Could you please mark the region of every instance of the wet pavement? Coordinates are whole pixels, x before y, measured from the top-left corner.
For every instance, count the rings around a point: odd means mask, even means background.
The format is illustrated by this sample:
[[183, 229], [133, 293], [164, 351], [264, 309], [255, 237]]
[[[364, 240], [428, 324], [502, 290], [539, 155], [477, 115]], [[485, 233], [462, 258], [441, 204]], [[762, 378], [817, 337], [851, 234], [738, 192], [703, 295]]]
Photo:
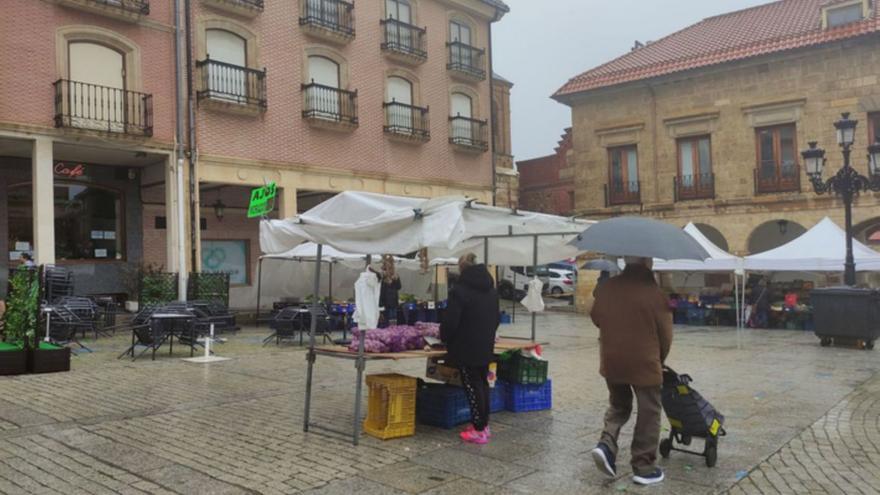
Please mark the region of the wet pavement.
[[[553, 410], [529, 413], [500, 413], [492, 416], [493, 439], [488, 446], [461, 445], [456, 431], [418, 425], [415, 437], [383, 441], [364, 436], [357, 448], [344, 436], [302, 432], [306, 353], [297, 346], [260, 345], [268, 329], [245, 328], [217, 350], [232, 360], [207, 365], [182, 362], [188, 353], [176, 345], [174, 357], [164, 347], [155, 361], [116, 359], [130, 341], [129, 335], [83, 341], [96, 352], [77, 354], [70, 373], [0, 378], [0, 493], [288, 493], [345, 494], [622, 493], [876, 493], [880, 484], [880, 362], [875, 352], [843, 348], [821, 348], [813, 334], [793, 331], [740, 331], [728, 328], [678, 327], [668, 365], [695, 378], [693, 386], [725, 414], [728, 435], [720, 440], [717, 468], [707, 468], [702, 458], [675, 452], [661, 463], [668, 477], [662, 485], [642, 489], [629, 480], [627, 438], [623, 437], [618, 479], [606, 480], [595, 469], [588, 454], [598, 437], [607, 398], [605, 386], [597, 372], [598, 332], [584, 316], [552, 310], [538, 318], [538, 337], [551, 343], [545, 350], [553, 383]], [[351, 429], [355, 370], [351, 361], [319, 358], [316, 366], [313, 420], [342, 431]], [[425, 361], [370, 362], [366, 373], [395, 372], [423, 377]], [[527, 335], [528, 320], [518, 313], [516, 325], [503, 326], [503, 335]]]

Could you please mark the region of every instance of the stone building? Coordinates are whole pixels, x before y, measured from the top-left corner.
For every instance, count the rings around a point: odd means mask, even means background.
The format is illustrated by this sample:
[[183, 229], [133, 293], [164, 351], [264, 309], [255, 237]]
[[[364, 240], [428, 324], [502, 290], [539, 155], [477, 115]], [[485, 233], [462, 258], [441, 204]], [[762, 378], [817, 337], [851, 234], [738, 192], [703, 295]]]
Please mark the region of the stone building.
[[495, 205], [516, 208], [519, 203], [519, 175], [514, 166], [514, 158], [512, 154], [511, 135], [511, 125], [510, 94], [513, 87], [513, 83], [493, 72], [493, 154], [495, 173]]
[[[828, 151], [828, 170], [836, 171], [842, 163], [832, 124], [846, 111], [860, 121], [854, 155], [856, 169], [867, 175], [866, 148], [880, 129], [880, 27], [876, 3], [867, 0], [783, 0], [710, 18], [649, 44], [638, 43], [631, 52], [570, 79], [553, 97], [572, 108], [577, 213], [593, 218], [632, 214], [651, 216], [682, 226], [692, 220], [719, 246], [741, 255], [764, 251], [788, 241], [826, 216], [843, 225], [843, 208], [838, 198], [815, 195], [801, 165], [800, 152], [813, 140]], [[880, 197], [866, 193], [855, 202], [854, 221], [860, 239], [870, 240], [880, 227]]]
[[572, 151], [572, 135], [571, 128], [567, 128], [555, 149], [555, 154], [529, 160], [517, 161], [517, 169], [520, 174], [520, 205], [522, 209], [562, 215], [571, 215], [575, 209], [574, 199], [575, 195], [574, 176], [571, 157]]
[[[359, 190], [420, 197], [462, 194], [491, 204], [498, 175], [510, 176], [502, 162], [497, 175], [494, 163], [509, 160], [509, 132], [494, 154], [492, 120], [507, 122], [509, 83], [498, 83], [501, 96], [492, 116], [491, 26], [509, 10], [501, 0], [194, 0], [180, 3], [189, 53], [175, 58], [175, 14], [172, 0], [6, 0], [0, 25], [6, 43], [0, 48], [0, 248], [0, 290], [5, 289], [6, 268], [16, 265], [19, 253], [32, 252], [39, 263], [59, 263], [75, 270], [78, 294], [123, 293], [121, 273], [144, 262], [161, 265], [168, 271], [212, 270], [233, 272], [232, 301], [243, 308], [254, 303], [259, 220], [245, 217], [250, 189], [272, 181], [279, 187], [275, 216], [291, 216], [342, 190]], [[182, 118], [178, 118], [175, 89], [178, 66], [184, 80]], [[182, 153], [175, 148], [177, 125], [183, 128]], [[177, 249], [180, 219], [185, 250]], [[183, 178], [181, 191], [177, 191], [178, 172]]]

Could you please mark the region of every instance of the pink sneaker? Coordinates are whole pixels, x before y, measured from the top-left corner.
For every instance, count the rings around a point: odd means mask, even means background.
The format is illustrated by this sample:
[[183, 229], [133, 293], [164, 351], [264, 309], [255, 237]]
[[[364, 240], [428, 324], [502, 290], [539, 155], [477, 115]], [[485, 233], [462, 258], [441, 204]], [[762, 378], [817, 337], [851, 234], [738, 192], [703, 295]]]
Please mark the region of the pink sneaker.
[[464, 441], [468, 443], [472, 443], [481, 445], [488, 444], [489, 438], [486, 432], [480, 432], [475, 430], [472, 428], [464, 430], [460, 434], [460, 438]]
[[[492, 438], [492, 434], [489, 426], [486, 426], [485, 430], [484, 428], [484, 433], [486, 434], [488, 438]], [[466, 431], [477, 432], [472, 424], [468, 424]]]

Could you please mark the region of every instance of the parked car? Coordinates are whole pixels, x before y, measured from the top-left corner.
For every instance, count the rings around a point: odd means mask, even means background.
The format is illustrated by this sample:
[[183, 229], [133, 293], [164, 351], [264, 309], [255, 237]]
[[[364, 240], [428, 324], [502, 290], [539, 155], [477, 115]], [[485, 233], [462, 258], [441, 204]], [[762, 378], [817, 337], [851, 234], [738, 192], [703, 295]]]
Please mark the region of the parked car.
[[548, 268], [548, 281], [545, 285], [545, 290], [554, 296], [570, 295], [574, 293], [576, 285], [576, 272], [569, 269], [564, 269]]
[[[534, 276], [534, 271], [532, 267], [500, 267], [500, 275], [498, 284], [500, 297], [511, 300], [518, 300], [524, 297], [528, 289], [528, 284]], [[546, 266], [537, 266], [537, 276], [544, 284], [543, 292], [547, 292], [550, 275]]]

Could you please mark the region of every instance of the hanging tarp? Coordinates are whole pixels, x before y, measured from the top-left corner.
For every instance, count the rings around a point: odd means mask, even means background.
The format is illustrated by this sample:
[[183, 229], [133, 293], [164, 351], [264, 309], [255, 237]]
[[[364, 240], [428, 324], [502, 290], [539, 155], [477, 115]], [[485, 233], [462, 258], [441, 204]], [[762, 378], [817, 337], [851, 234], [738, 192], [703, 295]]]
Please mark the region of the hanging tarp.
[[[783, 245], [771, 250], [745, 257], [745, 268], [750, 271], [763, 271], [774, 272], [791, 271], [814, 272], [843, 272], [846, 252], [846, 232], [826, 216], [825, 218], [799, 237]], [[853, 253], [857, 271], [880, 271], [880, 253], [853, 239]]]
[[426, 247], [431, 258], [454, 258], [471, 251], [482, 258], [486, 250], [486, 237], [492, 237], [488, 242], [489, 263], [499, 265], [532, 265], [534, 261], [534, 235], [538, 236], [537, 262], [541, 264], [574, 257], [578, 254], [578, 249], [567, 244], [593, 222], [537, 213], [523, 212], [476, 204], [473, 200], [456, 196], [425, 200], [361, 192], [348, 191], [339, 194], [303, 214], [285, 220], [262, 220], [260, 236], [261, 250], [267, 254], [285, 253], [307, 240], [350, 253], [370, 252], [405, 255]]

